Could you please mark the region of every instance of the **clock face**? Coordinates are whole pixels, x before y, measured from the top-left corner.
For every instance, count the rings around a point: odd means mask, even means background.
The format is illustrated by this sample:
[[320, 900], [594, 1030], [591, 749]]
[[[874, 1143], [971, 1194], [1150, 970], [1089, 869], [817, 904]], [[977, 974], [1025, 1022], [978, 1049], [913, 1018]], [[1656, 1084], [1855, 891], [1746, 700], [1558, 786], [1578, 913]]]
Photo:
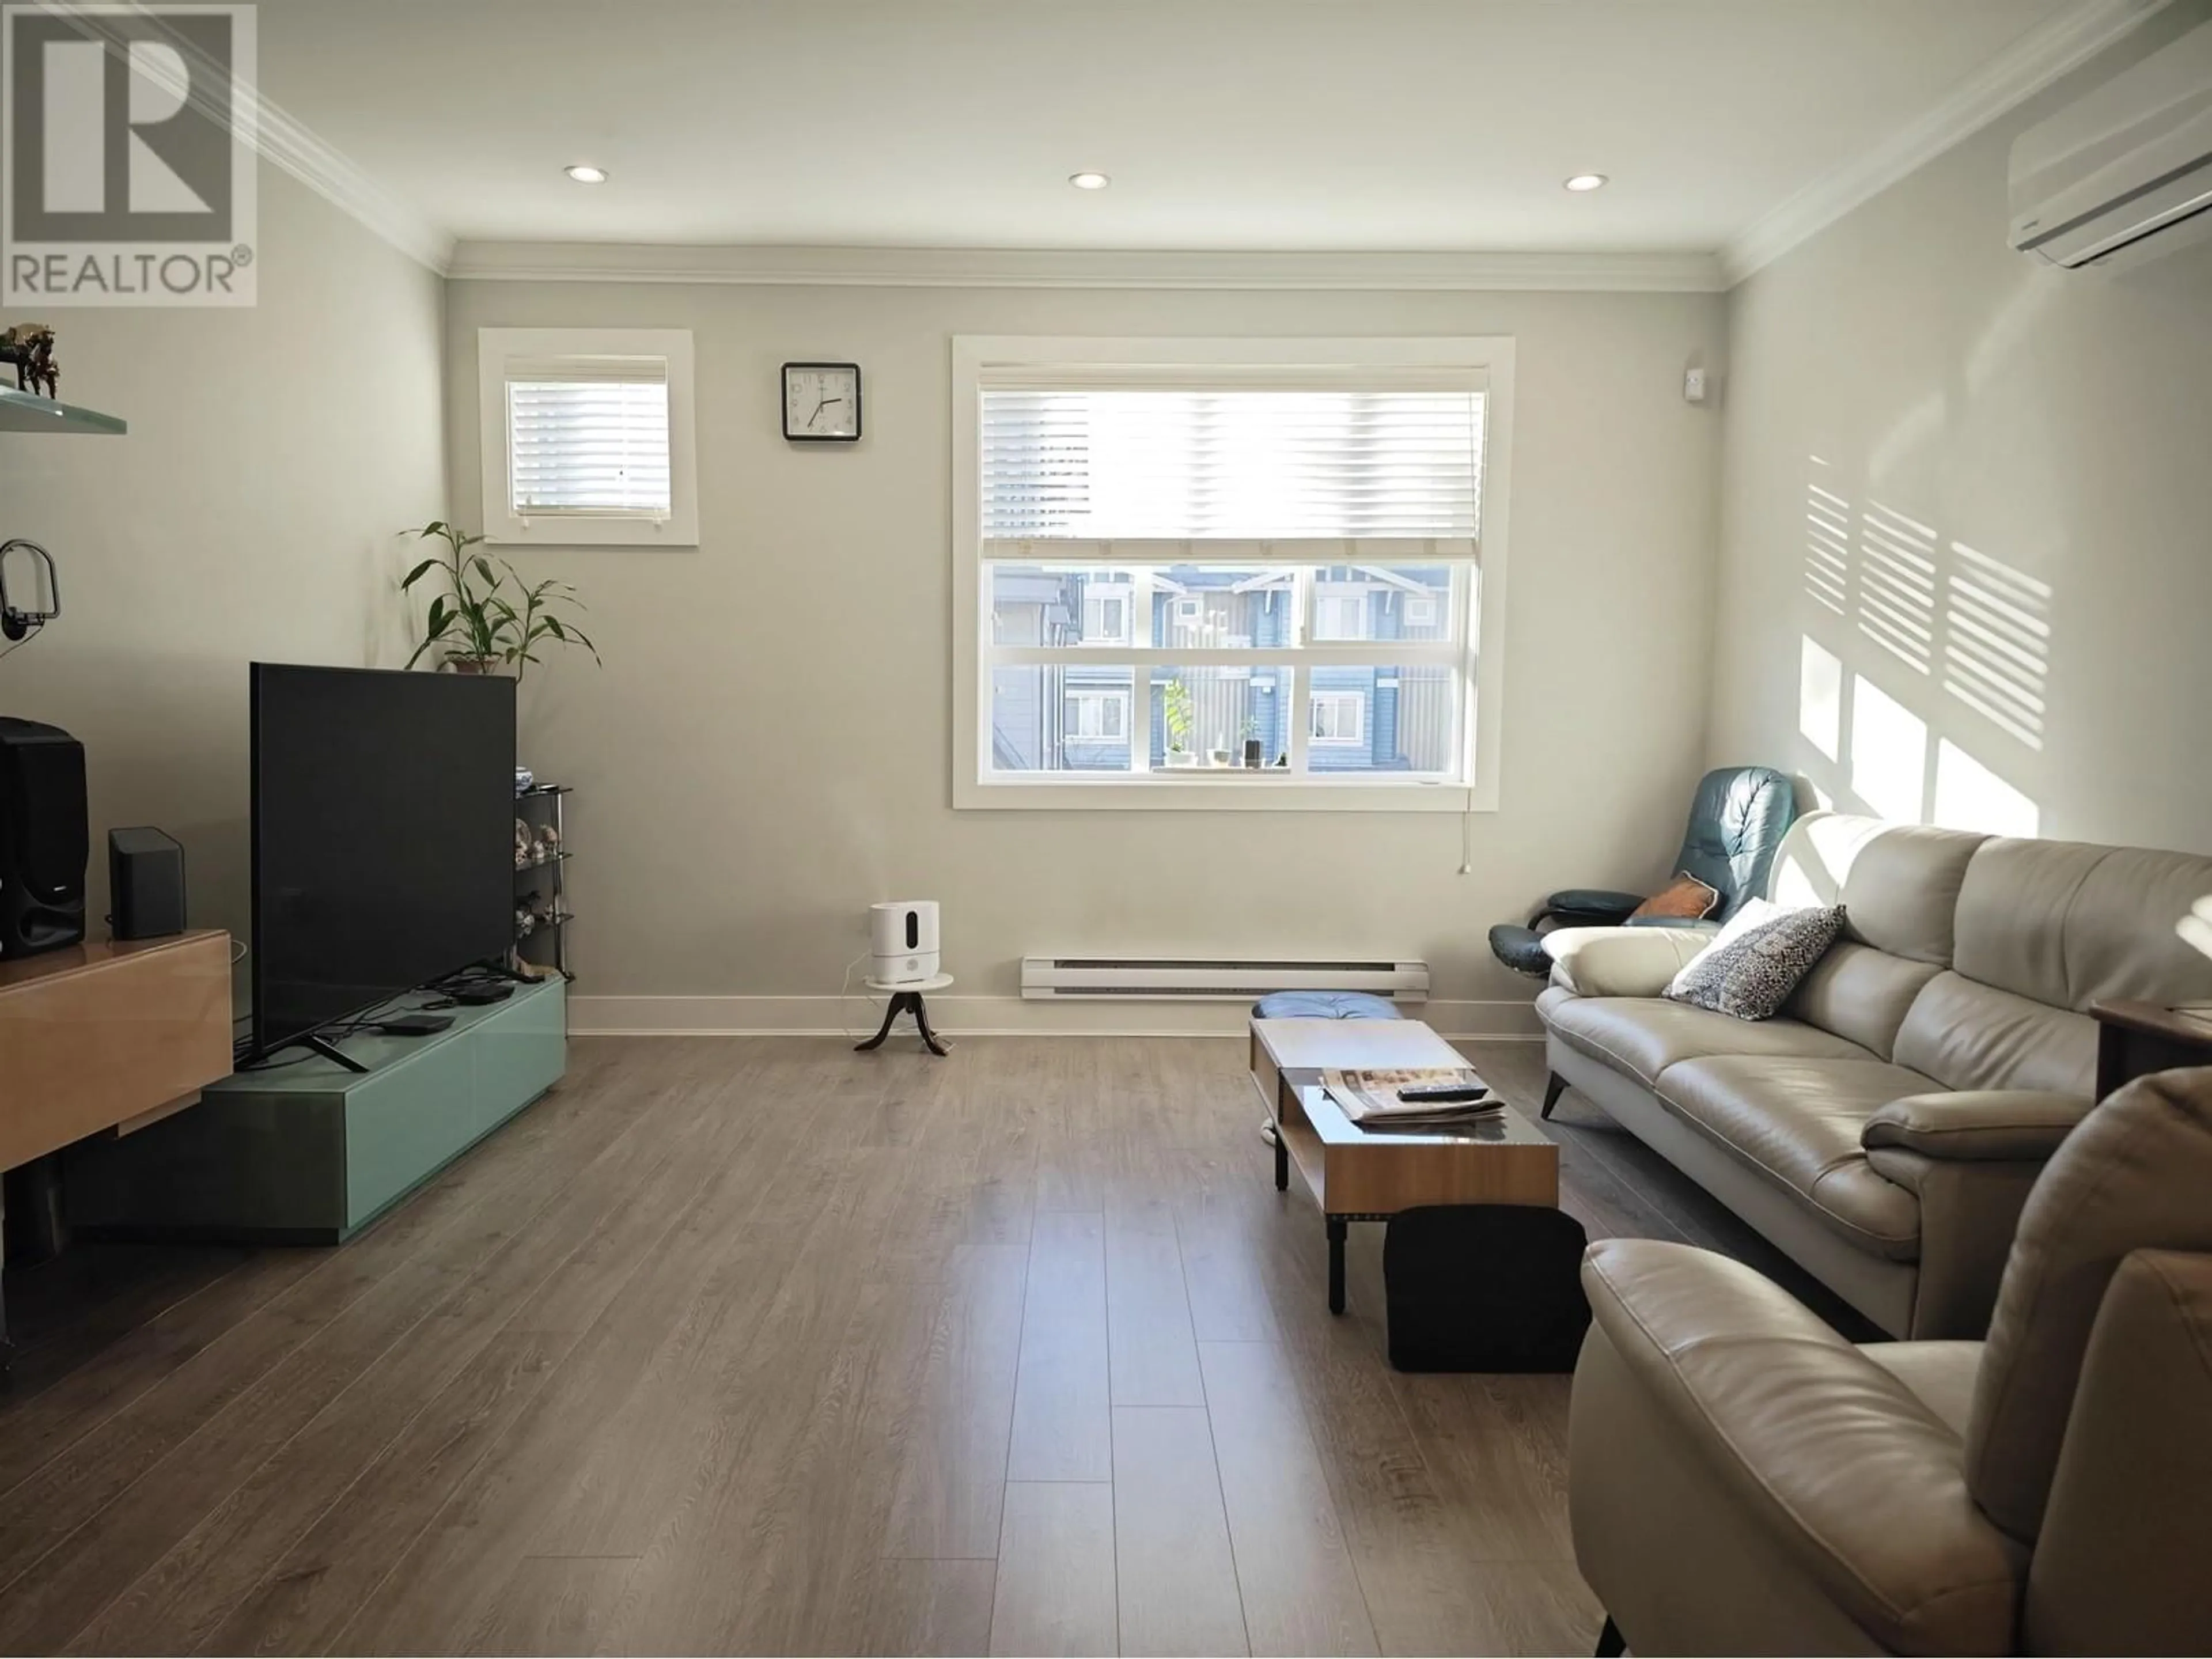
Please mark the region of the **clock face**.
[[860, 373], [856, 364], [785, 364], [783, 370], [783, 433], [788, 440], [853, 441], [861, 435]]

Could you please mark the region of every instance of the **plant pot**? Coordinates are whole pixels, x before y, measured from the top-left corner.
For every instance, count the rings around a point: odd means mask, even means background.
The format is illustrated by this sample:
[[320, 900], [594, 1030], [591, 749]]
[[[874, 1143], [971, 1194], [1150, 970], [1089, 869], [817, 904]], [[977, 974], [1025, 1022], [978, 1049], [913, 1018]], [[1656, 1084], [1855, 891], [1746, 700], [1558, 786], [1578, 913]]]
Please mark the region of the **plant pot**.
[[444, 667], [450, 672], [471, 675], [493, 675], [501, 672], [505, 665], [497, 658], [483, 658], [450, 653], [444, 659]]
[[1199, 762], [1195, 754], [1187, 750], [1169, 750], [1165, 757], [1165, 766], [1170, 769], [1185, 769], [1195, 768]]
[[1208, 764], [1213, 767], [1224, 768], [1230, 766], [1231, 760], [1231, 751], [1224, 748], [1217, 748], [1207, 750]]

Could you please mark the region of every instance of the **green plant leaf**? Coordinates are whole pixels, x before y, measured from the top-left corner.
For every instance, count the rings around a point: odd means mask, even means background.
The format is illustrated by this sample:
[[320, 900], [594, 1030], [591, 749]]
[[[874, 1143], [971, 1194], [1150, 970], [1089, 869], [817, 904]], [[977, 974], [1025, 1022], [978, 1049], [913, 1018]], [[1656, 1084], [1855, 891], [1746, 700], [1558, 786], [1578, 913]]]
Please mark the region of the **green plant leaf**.
[[439, 568], [439, 561], [434, 557], [423, 561], [416, 566], [403, 580], [401, 586], [403, 592], [410, 589], [423, 576], [434, 568]]
[[442, 595], [433, 598], [426, 626], [427, 634], [426, 641], [442, 636], [449, 621], [447, 599]]
[[481, 554], [474, 558], [473, 562], [477, 570], [489, 588], [495, 591], [501, 584], [500, 577], [493, 571], [488, 559]]

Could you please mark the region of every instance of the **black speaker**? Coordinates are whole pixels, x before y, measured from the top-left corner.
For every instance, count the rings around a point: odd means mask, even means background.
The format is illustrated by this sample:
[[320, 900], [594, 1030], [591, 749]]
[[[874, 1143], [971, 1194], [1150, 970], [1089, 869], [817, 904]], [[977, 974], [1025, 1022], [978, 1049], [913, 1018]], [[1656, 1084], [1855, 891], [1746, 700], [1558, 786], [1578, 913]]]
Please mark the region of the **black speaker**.
[[11, 959], [81, 942], [84, 935], [84, 898], [88, 842], [85, 760], [82, 745], [58, 727], [0, 716], [0, 959]]
[[187, 925], [184, 851], [180, 844], [160, 830], [148, 826], [112, 830], [108, 836], [112, 937], [120, 941], [180, 934]]

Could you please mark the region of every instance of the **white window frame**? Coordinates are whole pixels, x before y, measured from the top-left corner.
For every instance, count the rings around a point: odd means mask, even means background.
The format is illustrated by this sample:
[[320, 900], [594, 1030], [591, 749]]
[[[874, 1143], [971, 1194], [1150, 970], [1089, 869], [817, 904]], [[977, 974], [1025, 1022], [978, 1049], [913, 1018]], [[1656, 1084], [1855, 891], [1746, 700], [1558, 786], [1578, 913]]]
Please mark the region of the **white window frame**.
[[[1485, 812], [1498, 810], [1501, 768], [1516, 346], [1512, 337], [1255, 338], [956, 336], [951, 342], [953, 448], [951, 574], [954, 599], [952, 794], [956, 810], [1266, 810]], [[1454, 586], [1466, 647], [1460, 776], [1449, 780], [1382, 773], [1281, 775], [1268, 769], [1212, 777], [1151, 771], [1132, 727], [1132, 771], [1079, 775], [1062, 771], [988, 774], [989, 711], [983, 625], [984, 562], [981, 556], [981, 389], [993, 368], [1060, 365], [1200, 369], [1250, 365], [1341, 371], [1409, 368], [1479, 371], [1485, 388], [1479, 556]], [[1425, 653], [1436, 642], [1380, 641], [1330, 645], [1332, 659], [1389, 666], [1408, 650]], [[1188, 659], [1186, 648], [1126, 646], [1119, 651], [1139, 668]], [[1255, 555], [1243, 544], [1217, 551], [1194, 541], [1188, 556], [1240, 562]], [[1380, 563], [1383, 556], [1347, 543], [1340, 563]], [[1304, 750], [1307, 720], [1292, 720], [1292, 743]], [[1253, 653], [1253, 667], [1297, 653]], [[1059, 563], [1040, 543], [1038, 562]], [[1295, 665], [1285, 690], [1294, 696]]]
[[[1356, 690], [1314, 689], [1308, 696], [1309, 709], [1312, 718], [1309, 732], [1309, 743], [1321, 747], [1355, 747], [1365, 743], [1365, 695]], [[1324, 705], [1338, 710], [1351, 709], [1350, 732], [1325, 736], [1312, 728], [1320, 725], [1318, 716]]]
[[1404, 606], [1403, 624], [1407, 627], [1431, 628], [1437, 626], [1437, 605], [1436, 599], [1415, 595], [1407, 595], [1402, 601]]
[[1103, 708], [1113, 704], [1120, 708], [1121, 731], [1117, 733], [1085, 732], [1079, 729], [1081, 721], [1074, 721], [1065, 735], [1070, 740], [1095, 744], [1127, 744], [1130, 742], [1133, 697], [1132, 692], [1124, 689], [1087, 687], [1067, 688], [1063, 694], [1066, 702], [1072, 707], [1085, 706]]
[[[486, 328], [477, 330], [482, 526], [488, 541], [501, 545], [695, 547], [699, 544], [693, 335], [689, 330]], [[510, 366], [517, 362], [560, 357], [658, 357], [666, 362], [671, 499], [668, 514], [517, 514], [513, 508], [507, 388]]]

